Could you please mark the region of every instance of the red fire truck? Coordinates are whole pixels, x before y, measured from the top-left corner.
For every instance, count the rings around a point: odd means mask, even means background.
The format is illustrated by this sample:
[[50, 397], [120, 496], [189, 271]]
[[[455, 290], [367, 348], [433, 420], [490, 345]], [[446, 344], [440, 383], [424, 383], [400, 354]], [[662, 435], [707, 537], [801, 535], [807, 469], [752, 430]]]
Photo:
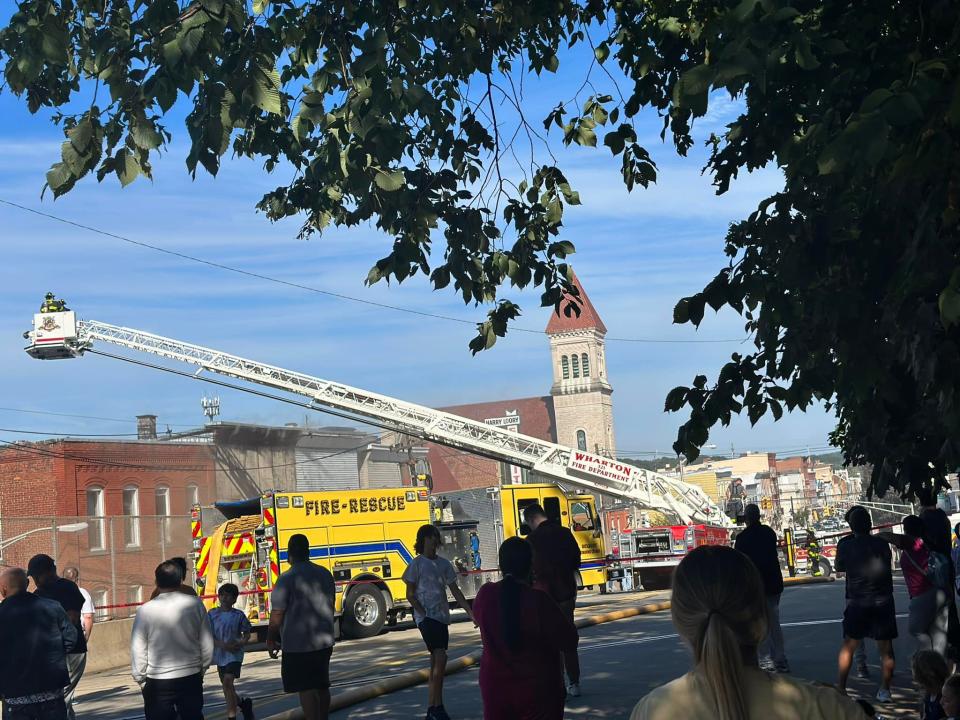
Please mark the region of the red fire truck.
[[730, 529], [704, 524], [692, 524], [618, 530], [612, 546], [618, 550], [619, 566], [627, 573], [631, 574], [633, 588], [642, 585], [646, 590], [665, 589], [669, 587], [673, 568], [678, 565], [683, 556], [696, 547], [703, 545], [727, 545], [730, 541]]

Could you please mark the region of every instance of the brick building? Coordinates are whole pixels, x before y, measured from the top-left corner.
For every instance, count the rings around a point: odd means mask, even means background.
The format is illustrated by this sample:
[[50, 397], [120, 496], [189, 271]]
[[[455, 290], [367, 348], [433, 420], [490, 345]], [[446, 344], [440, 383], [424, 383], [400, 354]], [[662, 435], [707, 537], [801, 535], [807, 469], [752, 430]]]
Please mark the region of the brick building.
[[151, 592], [153, 569], [161, 559], [190, 553], [189, 508], [194, 502], [213, 502], [214, 468], [209, 447], [195, 442], [155, 441], [155, 418], [147, 416], [143, 431], [137, 440], [95, 440], [66, 438], [20, 444], [0, 450], [0, 562], [24, 567], [31, 556], [42, 551], [54, 556], [60, 569], [74, 564], [81, 570], [81, 582], [99, 606], [139, 601]]
[[[579, 280], [574, 278], [580, 293], [580, 314], [554, 313], [546, 326], [551, 352], [552, 384], [549, 395], [445, 407], [445, 411], [593, 453], [615, 457], [615, 441], [612, 406], [612, 390], [606, 370], [604, 341], [606, 327]], [[430, 444], [428, 457], [435, 490], [442, 492], [456, 489], [493, 486], [503, 482], [525, 482], [526, 470], [458, 450]]]

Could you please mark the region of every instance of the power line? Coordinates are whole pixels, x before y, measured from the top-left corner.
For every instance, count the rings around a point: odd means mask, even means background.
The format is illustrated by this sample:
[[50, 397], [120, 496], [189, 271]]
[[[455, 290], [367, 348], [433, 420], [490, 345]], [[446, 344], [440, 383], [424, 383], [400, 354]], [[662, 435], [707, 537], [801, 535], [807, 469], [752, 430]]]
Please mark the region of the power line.
[[[343, 300], [439, 320], [476, 326], [476, 321], [389, 304], [339, 293], [235, 267], [218, 262], [202, 258], [141, 241], [65, 218], [0, 198], [0, 202], [16, 209], [146, 249], [229, 272], [260, 280]], [[680, 339], [607, 337], [607, 341], [620, 342], [663, 344], [694, 344], [743, 343], [748, 338], [734, 339]], [[543, 335], [546, 331], [520, 327], [511, 327], [512, 331]]]
[[[26, 409], [6, 407], [0, 407], [0, 411], [33, 414], [95, 420], [122, 423], [130, 423], [132, 418], [113, 418], [75, 414], [61, 413], [49, 411], [44, 411], [32, 409]], [[195, 427], [195, 425], [181, 424], [163, 423], [172, 427]]]
[[[26, 445], [16, 442], [11, 442], [0, 439], [0, 444], [29, 454], [81, 461], [94, 464], [133, 469], [164, 471], [183, 470], [185, 466], [176, 466], [154, 465], [113, 461], [102, 458], [41, 449], [35, 445]], [[231, 468], [247, 471], [267, 470], [295, 466], [333, 457], [365, 448], [369, 443], [364, 443], [359, 445], [343, 449], [326, 455], [288, 463], [252, 467], [242, 466]], [[18, 460], [9, 458], [0, 460], [0, 464], [8, 464]], [[168, 445], [158, 444], [157, 447], [171, 447]], [[206, 445], [197, 445], [198, 448]]]
[[0, 432], [31, 435], [44, 435], [49, 437], [64, 438], [78, 437], [89, 438], [109, 438], [136, 437], [138, 433], [124, 433], [96, 434], [72, 433], [59, 431], [55, 432], [28, 430], [5, 428], [0, 428]]

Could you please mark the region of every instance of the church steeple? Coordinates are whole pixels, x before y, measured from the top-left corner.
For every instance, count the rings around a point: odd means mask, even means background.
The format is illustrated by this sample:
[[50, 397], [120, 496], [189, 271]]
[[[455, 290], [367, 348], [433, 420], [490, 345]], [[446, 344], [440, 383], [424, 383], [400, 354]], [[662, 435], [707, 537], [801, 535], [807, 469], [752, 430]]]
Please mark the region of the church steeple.
[[580, 315], [573, 312], [568, 316], [562, 310], [552, 314], [546, 328], [550, 340], [554, 382], [551, 389], [556, 420], [558, 442], [593, 453], [615, 456], [611, 390], [605, 363], [604, 340], [607, 329], [578, 278], [574, 274], [573, 281], [579, 291]]

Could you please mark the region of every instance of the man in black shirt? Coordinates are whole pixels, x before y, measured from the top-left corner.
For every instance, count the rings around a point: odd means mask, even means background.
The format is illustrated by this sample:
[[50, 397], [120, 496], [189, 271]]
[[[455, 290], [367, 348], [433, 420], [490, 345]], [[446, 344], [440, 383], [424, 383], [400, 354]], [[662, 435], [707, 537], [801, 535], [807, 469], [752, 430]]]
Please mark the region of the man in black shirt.
[[86, 661], [87, 647], [81, 621], [81, 614], [85, 600], [76, 583], [58, 576], [54, 559], [45, 554], [39, 554], [32, 557], [28, 564], [27, 574], [31, 577], [36, 585], [35, 595], [59, 602], [73, 626], [77, 627], [78, 635], [76, 644], [66, 658], [69, 683], [64, 689], [64, 697], [69, 720], [75, 720], [73, 704], [77, 686], [84, 672]]
[[866, 637], [876, 640], [881, 659], [882, 673], [881, 686], [877, 694], [877, 700], [882, 703], [891, 702], [890, 685], [895, 665], [892, 642], [898, 635], [893, 594], [892, 557], [888, 543], [879, 537], [870, 534], [872, 522], [868, 509], [855, 505], [847, 513], [846, 519], [853, 533], [841, 539], [838, 544], [835, 564], [837, 572], [846, 572], [846, 606], [843, 617], [844, 641], [839, 654], [838, 665], [839, 672], [838, 686], [844, 692], [855, 651]]
[[65, 720], [67, 716], [63, 691], [69, 680], [65, 656], [72, 651], [79, 635], [59, 604], [27, 592], [28, 579], [23, 569], [8, 567], [0, 570], [0, 634], [0, 695], [4, 699], [4, 720]]
[[780, 624], [779, 605], [784, 586], [777, 547], [777, 536], [770, 527], [761, 523], [761, 515], [759, 507], [755, 504], [748, 504], [743, 511], [747, 527], [735, 539], [735, 549], [748, 556], [757, 568], [762, 578], [767, 602], [768, 634], [758, 647], [759, 663], [761, 668], [768, 671], [789, 672], [789, 665], [785, 654], [783, 632]]

